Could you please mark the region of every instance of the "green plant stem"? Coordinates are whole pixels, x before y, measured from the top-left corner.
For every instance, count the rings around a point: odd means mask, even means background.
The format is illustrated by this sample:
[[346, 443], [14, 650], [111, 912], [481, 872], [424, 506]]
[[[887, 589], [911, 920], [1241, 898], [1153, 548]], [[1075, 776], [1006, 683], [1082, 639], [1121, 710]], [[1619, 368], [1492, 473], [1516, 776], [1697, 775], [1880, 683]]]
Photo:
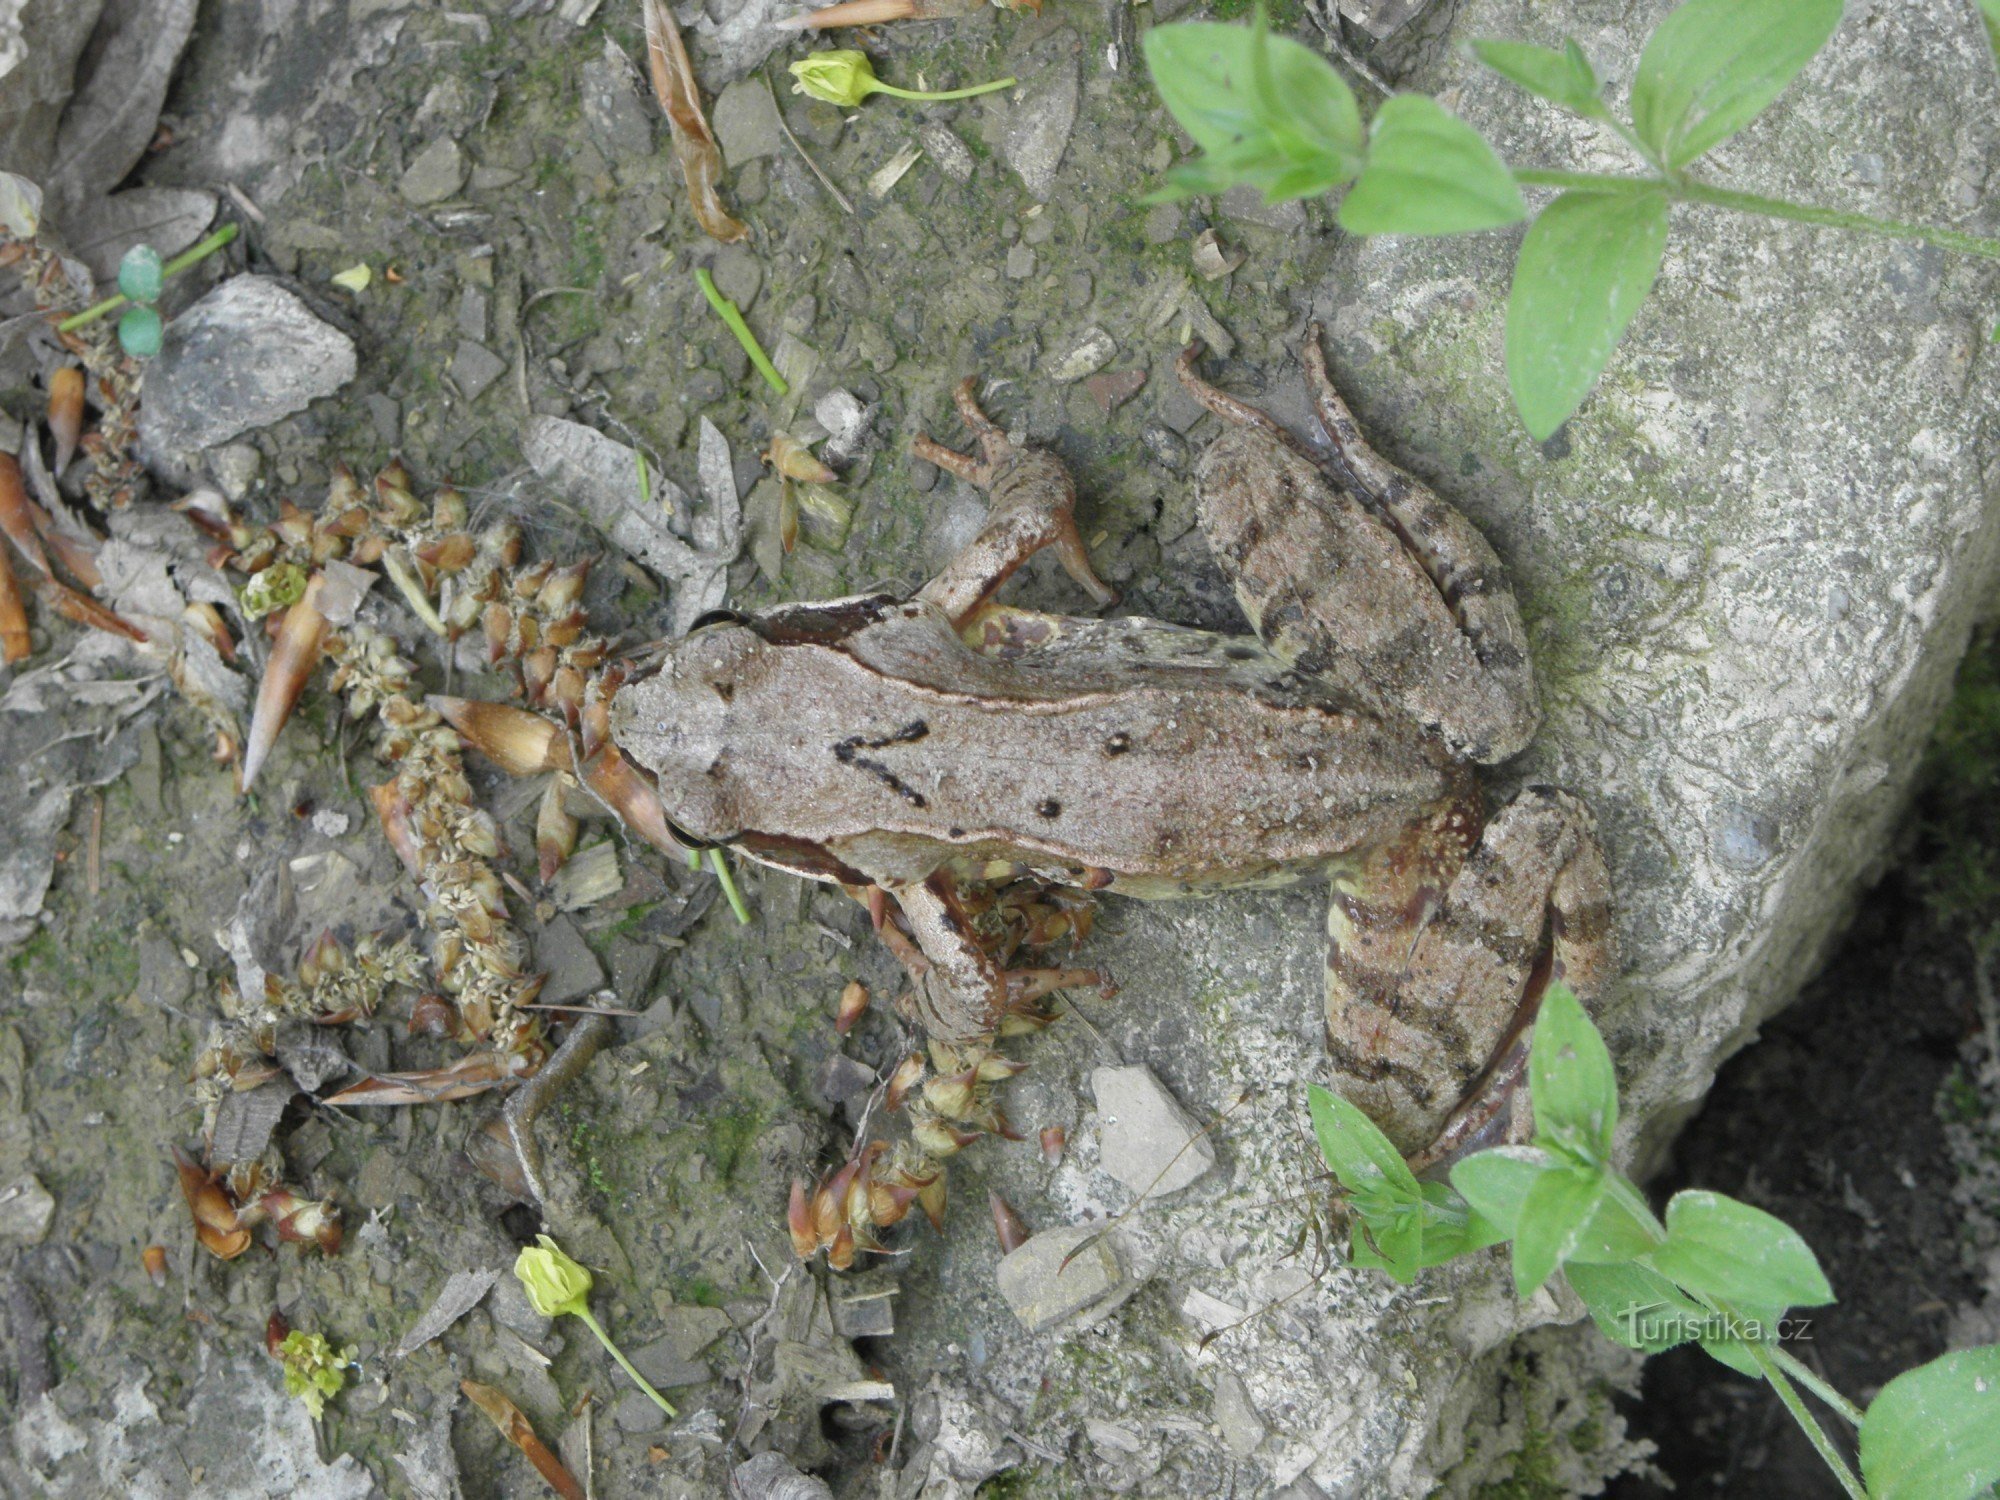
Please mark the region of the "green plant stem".
[[1865, 1488], [1805, 1404], [1768, 1348], [1756, 1343], [1745, 1343], [1740, 1346], [1747, 1350], [1763, 1371], [1767, 1380], [1821, 1457], [1853, 1500], [1868, 1500]]
[[780, 397], [789, 394], [788, 384], [773, 365], [750, 330], [735, 304], [721, 293], [707, 267], [696, 267], [695, 274], [699, 285], [712, 308], [730, 330], [764, 379]]
[[932, 102], [962, 99], [1000, 90], [1014, 86], [1017, 80], [1012, 75], [983, 85], [946, 91], [928, 92], [907, 90], [883, 82], [878, 79], [872, 81], [870, 92], [882, 92], [899, 98]]
[[731, 908], [740, 924], [749, 925], [751, 919], [747, 906], [735, 885], [722, 850], [712, 847], [707, 852], [710, 865], [720, 883]]
[[1794, 1356], [1780, 1346], [1772, 1345], [1769, 1350], [1775, 1361], [1793, 1379], [1803, 1385], [1857, 1430], [1861, 1426], [1865, 1412]]
[[[187, 250], [167, 261], [162, 268], [163, 280], [181, 272], [231, 243], [239, 234], [239, 226], [232, 222], [215, 231]], [[119, 293], [65, 319], [57, 325], [57, 332], [71, 332], [127, 304], [130, 299]]]
[[632, 1381], [671, 1418], [677, 1417], [677, 1410], [640, 1374], [612, 1341], [592, 1314], [585, 1308], [575, 1308], [575, 1315], [585, 1323]]
[[2000, 240], [1942, 227], [1877, 218], [1869, 215], [1721, 188], [1681, 178], [1517, 168], [1511, 173], [1520, 185], [1606, 193], [1661, 192], [1675, 201], [1695, 203], [1816, 226], [1839, 228], [1886, 238], [1914, 239], [1945, 249], [1991, 259], [2000, 259]]

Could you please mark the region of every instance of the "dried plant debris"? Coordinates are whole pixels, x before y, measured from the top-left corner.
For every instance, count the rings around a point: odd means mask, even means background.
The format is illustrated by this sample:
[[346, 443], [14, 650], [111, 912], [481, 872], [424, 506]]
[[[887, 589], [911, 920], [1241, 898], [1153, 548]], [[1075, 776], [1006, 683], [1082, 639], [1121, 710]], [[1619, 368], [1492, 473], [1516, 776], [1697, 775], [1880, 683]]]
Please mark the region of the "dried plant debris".
[[429, 1307], [398, 1343], [395, 1352], [398, 1357], [406, 1357], [442, 1334], [482, 1300], [502, 1273], [496, 1269], [455, 1271]]
[[644, 0], [650, 78], [658, 101], [670, 124], [674, 147], [697, 222], [706, 234], [726, 244], [745, 239], [748, 228], [730, 215], [722, 203], [719, 188], [724, 169], [722, 155], [704, 115], [692, 64], [676, 23], [663, 0]]

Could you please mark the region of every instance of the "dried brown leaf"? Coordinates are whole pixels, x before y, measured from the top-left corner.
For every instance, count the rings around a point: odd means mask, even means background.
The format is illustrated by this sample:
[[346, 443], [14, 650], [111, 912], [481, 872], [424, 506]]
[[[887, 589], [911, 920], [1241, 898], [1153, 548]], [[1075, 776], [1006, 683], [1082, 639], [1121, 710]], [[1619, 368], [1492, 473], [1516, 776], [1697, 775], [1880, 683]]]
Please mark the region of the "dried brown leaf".
[[685, 179], [695, 217], [704, 231], [722, 243], [734, 243], [747, 237], [747, 227], [727, 213], [718, 190], [724, 168], [721, 153], [702, 110], [692, 64], [677, 27], [663, 0], [643, 0], [647, 37], [649, 71], [656, 97], [670, 124], [676, 156]]
[[360, 1082], [322, 1101], [327, 1104], [348, 1107], [387, 1106], [448, 1102], [488, 1091], [514, 1076], [507, 1059], [491, 1052], [478, 1052], [465, 1057], [447, 1067], [412, 1072], [380, 1074]]
[[494, 1387], [471, 1381], [461, 1381], [461, 1391], [491, 1420], [502, 1435], [519, 1448], [555, 1492], [566, 1500], [586, 1500], [586, 1490], [557, 1455], [539, 1439], [527, 1418], [505, 1394]]

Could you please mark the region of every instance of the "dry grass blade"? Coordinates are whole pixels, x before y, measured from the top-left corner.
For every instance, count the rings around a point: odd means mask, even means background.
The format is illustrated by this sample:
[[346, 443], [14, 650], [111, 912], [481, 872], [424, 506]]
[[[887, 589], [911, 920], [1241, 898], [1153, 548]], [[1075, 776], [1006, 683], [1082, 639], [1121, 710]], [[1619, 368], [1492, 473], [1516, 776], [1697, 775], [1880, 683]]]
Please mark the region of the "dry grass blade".
[[28, 621], [23, 600], [4, 544], [0, 544], [0, 656], [8, 665], [21, 660], [30, 654], [31, 646]]
[[345, 1107], [391, 1106], [448, 1102], [485, 1092], [515, 1076], [506, 1058], [489, 1051], [470, 1054], [447, 1067], [412, 1072], [381, 1074], [355, 1084], [322, 1101], [327, 1104]]
[[552, 1489], [566, 1500], [587, 1500], [584, 1487], [556, 1454], [539, 1439], [527, 1418], [505, 1394], [494, 1387], [471, 1381], [461, 1381], [460, 1389], [528, 1459]]
[[691, 62], [675, 22], [662, 0], [643, 0], [650, 76], [658, 102], [669, 120], [676, 155], [688, 188], [693, 211], [703, 230], [718, 241], [731, 244], [747, 237], [748, 229], [725, 210], [718, 189], [724, 168], [721, 153], [702, 110]]

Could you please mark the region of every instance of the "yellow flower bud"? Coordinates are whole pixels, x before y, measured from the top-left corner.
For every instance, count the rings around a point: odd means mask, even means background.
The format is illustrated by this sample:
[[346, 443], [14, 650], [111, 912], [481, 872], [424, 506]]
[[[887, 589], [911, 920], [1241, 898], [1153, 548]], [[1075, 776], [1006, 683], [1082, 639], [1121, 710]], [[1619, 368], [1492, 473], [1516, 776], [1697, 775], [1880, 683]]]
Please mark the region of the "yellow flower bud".
[[587, 1299], [593, 1280], [588, 1270], [564, 1253], [548, 1235], [537, 1234], [538, 1245], [524, 1248], [517, 1258], [514, 1270], [530, 1301], [539, 1314], [551, 1317], [564, 1314], [587, 1316]]
[[790, 64], [789, 70], [797, 81], [794, 91], [845, 108], [855, 107], [880, 86], [874, 75], [869, 57], [857, 50], [827, 50]]

